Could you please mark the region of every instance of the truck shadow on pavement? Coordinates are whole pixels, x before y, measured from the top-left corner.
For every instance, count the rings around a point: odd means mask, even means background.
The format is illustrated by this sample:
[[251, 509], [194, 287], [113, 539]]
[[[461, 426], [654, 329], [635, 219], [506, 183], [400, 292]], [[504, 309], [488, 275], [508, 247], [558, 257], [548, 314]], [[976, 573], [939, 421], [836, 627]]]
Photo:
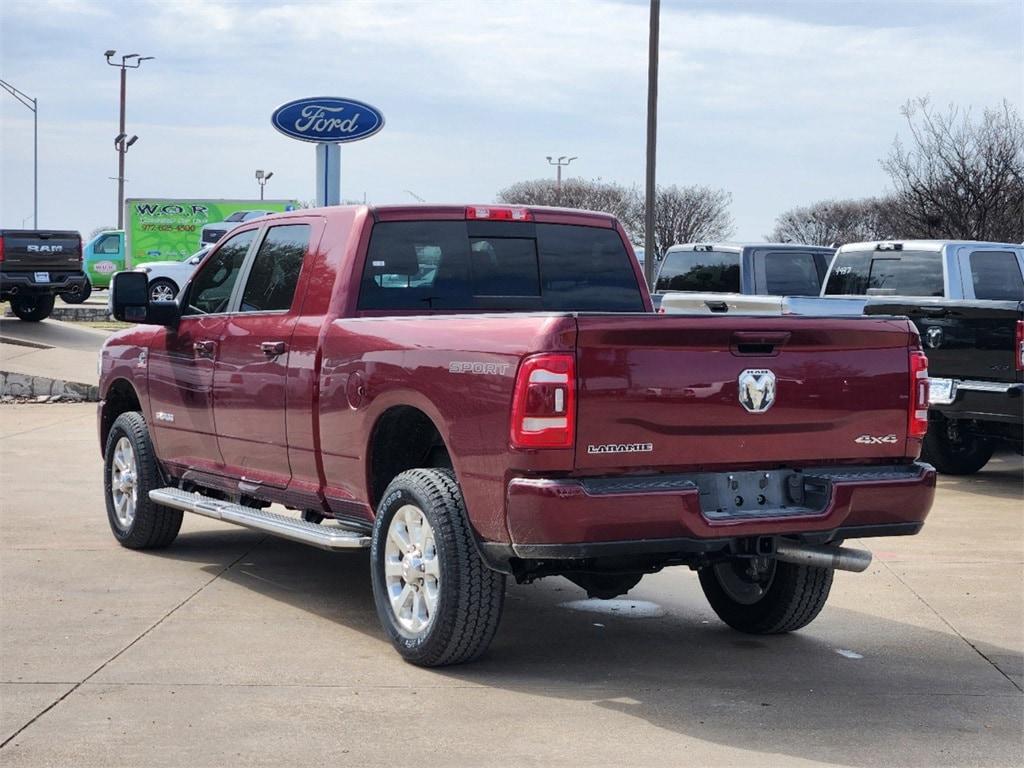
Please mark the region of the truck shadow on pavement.
[[1002, 452], [996, 454], [981, 471], [973, 475], [960, 476], [939, 474], [938, 479], [938, 489], [945, 488], [986, 498], [992, 497], [1019, 501], [1024, 499], [1024, 459], [1018, 453]]
[[[377, 666], [383, 679], [392, 663], [402, 686], [437, 686], [437, 675], [464, 686], [498, 689], [550, 701], [602, 724], [609, 740], [626, 725], [624, 715], [665, 730], [728, 747], [834, 763], [869, 765], [918, 765], [978, 763], [1019, 764], [1024, 755], [1018, 731], [1023, 697], [1019, 687], [937, 619], [914, 604], [913, 624], [841, 607], [828, 606], [814, 625], [788, 636], [750, 637], [735, 633], [720, 623], [704, 602], [695, 577], [683, 568], [646, 578], [626, 599], [652, 601], [664, 609], [663, 615], [642, 619], [572, 610], [563, 604], [585, 597], [580, 589], [557, 577], [529, 586], [509, 585], [503, 622], [487, 655], [472, 665], [436, 670], [405, 668], [382, 634], [374, 608], [367, 552], [332, 554], [247, 532], [211, 531], [183, 535], [162, 557], [206, 561], [226, 548], [247, 552], [231, 567], [204, 565], [209, 573], [283, 604], [288, 613], [315, 615], [367, 636], [361, 651], [392, 658]], [[1020, 652], [983, 645], [991, 654], [1018, 666]], [[336, 647], [317, 647], [326, 659], [344, 657], [347, 648], [340, 639]], [[591, 737], [579, 747], [590, 755], [601, 746]], [[254, 671], [269, 661], [257, 654], [248, 661]], [[317, 641], [344, 633], [322, 630]], [[852, 584], [837, 578], [836, 593]], [[532, 733], [507, 738], [544, 738]]]

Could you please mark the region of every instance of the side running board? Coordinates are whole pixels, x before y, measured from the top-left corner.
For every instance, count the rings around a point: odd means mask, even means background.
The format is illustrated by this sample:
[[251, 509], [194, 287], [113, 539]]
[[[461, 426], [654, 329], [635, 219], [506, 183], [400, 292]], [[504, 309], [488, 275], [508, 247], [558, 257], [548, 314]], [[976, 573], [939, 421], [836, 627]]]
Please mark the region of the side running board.
[[260, 509], [211, 498], [172, 487], [167, 487], [150, 491], [149, 496], [152, 501], [160, 505], [193, 513], [267, 533], [278, 537], [332, 551], [342, 549], [367, 548], [370, 544], [370, 538], [364, 534], [344, 529], [332, 524], [317, 524]]

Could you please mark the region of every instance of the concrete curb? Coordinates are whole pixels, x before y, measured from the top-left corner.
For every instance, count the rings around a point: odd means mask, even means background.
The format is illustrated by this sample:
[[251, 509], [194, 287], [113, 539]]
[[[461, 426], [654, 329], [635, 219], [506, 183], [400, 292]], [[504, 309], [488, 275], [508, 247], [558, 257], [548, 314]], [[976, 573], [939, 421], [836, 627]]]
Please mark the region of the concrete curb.
[[0, 397], [9, 397], [25, 399], [37, 399], [58, 396], [63, 399], [93, 402], [98, 401], [98, 386], [21, 373], [0, 371]]
[[[100, 321], [109, 319], [109, 315], [105, 306], [94, 306], [55, 306], [50, 316], [52, 319], [72, 322], [79, 321]], [[4, 315], [6, 317], [15, 317], [14, 313], [8, 308]]]

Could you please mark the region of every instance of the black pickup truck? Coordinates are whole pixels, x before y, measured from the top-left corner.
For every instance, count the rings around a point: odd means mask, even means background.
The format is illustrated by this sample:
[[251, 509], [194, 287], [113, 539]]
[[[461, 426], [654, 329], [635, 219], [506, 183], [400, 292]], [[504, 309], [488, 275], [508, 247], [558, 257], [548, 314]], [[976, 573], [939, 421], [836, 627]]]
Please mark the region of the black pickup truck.
[[[929, 363], [930, 391], [929, 425], [921, 456], [946, 474], [970, 474], [983, 468], [998, 445], [1024, 451], [1024, 246], [1012, 244], [938, 241], [899, 241], [845, 245], [836, 253], [824, 285], [823, 296], [840, 297], [865, 296], [863, 311], [869, 315], [907, 315], [918, 329]], [[850, 297], [839, 304], [850, 310]]]
[[90, 291], [90, 285], [82, 267], [82, 240], [80, 234], [74, 231], [27, 230], [0, 230], [0, 301], [9, 300], [16, 316], [25, 321], [41, 321], [52, 313], [56, 295], [70, 303], [85, 301]]

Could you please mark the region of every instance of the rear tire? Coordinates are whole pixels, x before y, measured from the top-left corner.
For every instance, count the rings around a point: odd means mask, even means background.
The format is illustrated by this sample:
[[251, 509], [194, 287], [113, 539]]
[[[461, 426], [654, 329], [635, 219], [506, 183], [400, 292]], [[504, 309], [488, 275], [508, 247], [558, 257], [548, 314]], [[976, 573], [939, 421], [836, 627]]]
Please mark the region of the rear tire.
[[118, 416], [111, 428], [106, 444], [104, 467], [104, 489], [109, 523], [114, 536], [122, 546], [132, 549], [155, 549], [169, 546], [178, 535], [184, 512], [159, 505], [149, 500], [149, 491], [164, 486], [148, 429], [141, 413], [127, 412]]
[[931, 422], [923, 441], [921, 458], [934, 466], [940, 473], [954, 475], [964, 475], [973, 474], [981, 470], [991, 458], [995, 448], [992, 443], [982, 438], [963, 434], [954, 421], [944, 420]]
[[379, 505], [372, 535], [371, 572], [375, 602], [379, 618], [394, 647], [407, 662], [428, 668], [470, 662], [484, 653], [496, 633], [504, 604], [505, 576], [488, 568], [477, 553], [466, 517], [461, 490], [452, 471], [443, 469], [416, 469], [401, 473], [388, 486]]
[[722, 621], [738, 631], [750, 634], [780, 634], [797, 630], [807, 625], [819, 614], [828, 598], [833, 579], [833, 570], [775, 561], [771, 575], [761, 582], [754, 582], [744, 575], [745, 561], [733, 560], [702, 568], [699, 572], [700, 583], [712, 608]]
[[51, 294], [37, 294], [27, 295], [19, 294], [11, 297], [11, 306], [14, 313], [21, 321], [36, 322], [46, 319], [52, 312], [55, 301], [55, 296]]

